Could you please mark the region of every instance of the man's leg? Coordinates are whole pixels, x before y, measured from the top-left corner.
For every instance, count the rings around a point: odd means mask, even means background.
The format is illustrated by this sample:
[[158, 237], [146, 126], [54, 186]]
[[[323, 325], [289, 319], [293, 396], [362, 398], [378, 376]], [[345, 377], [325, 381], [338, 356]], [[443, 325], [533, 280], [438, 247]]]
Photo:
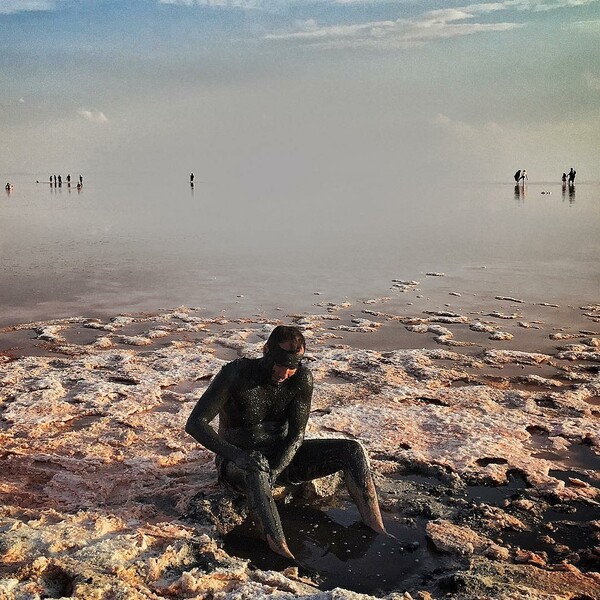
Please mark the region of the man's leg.
[[376, 490], [370, 470], [368, 459], [365, 451], [359, 443], [353, 440], [341, 439], [320, 439], [316, 440], [306, 440], [296, 454], [286, 473], [291, 481], [308, 481], [338, 472], [343, 471], [347, 489], [355, 503], [363, 521], [367, 525], [377, 533], [387, 534], [384, 526], [379, 507]]
[[276, 553], [288, 558], [294, 558], [287, 544], [283, 531], [279, 514], [273, 498], [269, 480], [269, 475], [263, 471], [253, 470], [243, 471], [231, 463], [228, 463], [222, 472], [222, 478], [236, 489], [243, 490], [246, 497], [249, 511], [257, 520], [262, 530], [269, 547]]

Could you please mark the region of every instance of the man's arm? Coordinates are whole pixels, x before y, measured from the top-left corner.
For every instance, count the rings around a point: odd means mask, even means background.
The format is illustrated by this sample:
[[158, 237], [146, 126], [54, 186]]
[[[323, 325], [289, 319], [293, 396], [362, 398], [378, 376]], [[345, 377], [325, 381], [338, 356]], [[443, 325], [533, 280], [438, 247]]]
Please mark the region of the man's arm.
[[291, 403], [288, 409], [288, 433], [284, 442], [284, 446], [278, 455], [276, 460], [271, 470], [271, 482], [274, 483], [277, 478], [290, 463], [303, 442], [307, 423], [309, 417], [313, 388], [313, 380], [312, 375], [308, 369], [304, 367], [303, 372], [297, 374], [301, 379], [298, 393]]
[[185, 431], [205, 447], [210, 450], [235, 464], [242, 469], [256, 469], [264, 471], [269, 471], [268, 463], [265, 458], [254, 453], [249, 453], [223, 439], [210, 424], [228, 400], [231, 394], [236, 375], [236, 368], [233, 363], [229, 363], [218, 373], [202, 396], [198, 401], [186, 423]]

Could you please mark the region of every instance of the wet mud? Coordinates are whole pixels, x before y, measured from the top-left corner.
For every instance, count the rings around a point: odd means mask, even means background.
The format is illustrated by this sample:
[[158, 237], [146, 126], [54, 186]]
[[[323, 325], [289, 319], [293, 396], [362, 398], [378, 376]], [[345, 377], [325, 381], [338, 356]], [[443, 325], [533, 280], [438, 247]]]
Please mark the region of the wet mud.
[[[291, 550], [301, 565], [301, 569], [314, 580], [320, 589], [329, 590], [339, 587], [367, 594], [382, 595], [394, 590], [414, 588], [426, 582], [433, 573], [452, 572], [458, 567], [456, 558], [441, 555], [430, 548], [427, 539], [424, 519], [404, 519], [392, 514], [383, 514], [386, 529], [394, 538], [378, 535], [361, 523], [357, 510], [349, 505], [341, 507], [318, 510], [308, 505], [288, 506], [283, 505], [280, 512]], [[224, 539], [224, 548], [228, 553], [249, 559], [252, 567], [265, 570], [281, 569], [286, 561], [270, 552], [250, 518], [226, 535]]]

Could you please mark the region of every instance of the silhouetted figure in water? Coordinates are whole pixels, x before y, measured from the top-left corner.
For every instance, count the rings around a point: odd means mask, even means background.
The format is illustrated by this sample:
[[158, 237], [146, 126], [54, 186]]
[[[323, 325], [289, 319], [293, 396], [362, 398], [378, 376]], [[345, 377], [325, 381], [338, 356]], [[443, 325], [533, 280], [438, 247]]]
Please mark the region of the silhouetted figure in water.
[[55, 175], [53, 176], [54, 182], [54, 186], [58, 185], [57, 184], [57, 176]]
[[190, 185], [193, 186], [194, 184], [194, 175], [193, 171], [190, 175]]
[[81, 174], [79, 177], [79, 181], [80, 185], [83, 185], [83, 178]]
[[70, 188], [71, 181], [71, 177], [69, 173], [66, 178], [67, 183]]
[[58, 183], [59, 187], [62, 187], [62, 178], [60, 174], [58, 177]]
[[515, 171], [514, 178], [515, 182], [519, 185], [520, 184], [524, 184], [525, 180], [529, 177], [527, 177], [527, 172], [525, 169], [521, 170], [522, 169]]
[[514, 187], [514, 199], [520, 202], [524, 199], [525, 195], [525, 188], [522, 186], [518, 184], [517, 183]]
[[[260, 525], [269, 547], [275, 552], [290, 559], [294, 558], [287, 544], [272, 493], [273, 485], [293, 485], [343, 471], [347, 488], [355, 502], [363, 521], [377, 533], [386, 534], [366, 453], [358, 441], [343, 439], [321, 439], [303, 440], [309, 415], [313, 388], [312, 374], [302, 361], [305, 350], [305, 338], [297, 327], [278, 326], [272, 332], [263, 349], [263, 357], [255, 359], [241, 358], [226, 364], [213, 380], [194, 408], [186, 424], [186, 431], [207, 448], [217, 454], [216, 462], [219, 481], [232, 489], [245, 495], [249, 510]], [[217, 433], [210, 424], [218, 414], [219, 428]]]
[[564, 185], [567, 181], [567, 174], [563, 172], [562, 177], [562, 182]]
[[576, 172], [571, 166], [571, 168], [568, 175], [568, 180], [569, 186], [575, 185], [574, 184], [576, 174]]

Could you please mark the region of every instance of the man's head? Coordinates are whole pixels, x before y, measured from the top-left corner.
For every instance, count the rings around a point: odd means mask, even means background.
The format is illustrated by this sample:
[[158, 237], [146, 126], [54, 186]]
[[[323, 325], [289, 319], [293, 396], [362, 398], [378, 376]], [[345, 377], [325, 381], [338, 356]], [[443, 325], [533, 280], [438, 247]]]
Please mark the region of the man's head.
[[305, 339], [302, 333], [297, 327], [279, 325], [273, 330], [264, 347], [264, 353], [268, 368], [271, 370], [271, 382], [277, 385], [281, 384], [295, 374], [301, 363], [301, 360], [305, 350]]

